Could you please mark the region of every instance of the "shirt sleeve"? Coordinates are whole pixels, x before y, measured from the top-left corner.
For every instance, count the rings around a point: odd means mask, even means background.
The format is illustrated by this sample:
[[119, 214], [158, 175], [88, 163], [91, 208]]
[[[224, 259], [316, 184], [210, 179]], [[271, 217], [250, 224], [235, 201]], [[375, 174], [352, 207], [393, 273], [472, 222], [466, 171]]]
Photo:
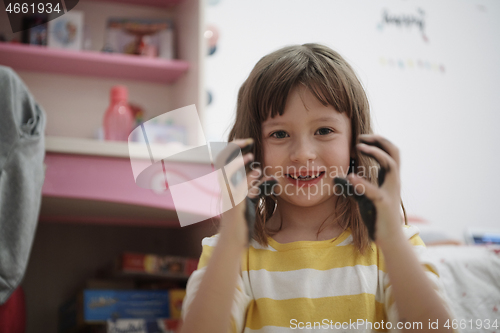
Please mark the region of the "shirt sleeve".
[[[184, 320], [187, 313], [198, 290], [209, 261], [219, 237], [218, 233], [216, 236], [204, 238], [202, 242], [203, 248], [197, 270], [193, 272], [188, 281], [186, 288], [186, 294], [182, 306], [182, 319]], [[231, 311], [231, 327], [229, 332], [234, 333], [239, 333], [243, 331], [245, 320], [246, 311], [251, 298], [245, 291], [245, 287], [241, 275], [239, 275], [235, 292], [234, 299]]]
[[[446, 309], [452, 318], [454, 317], [443, 285], [440, 279], [437, 267], [429, 261], [423, 259], [423, 255], [426, 251], [426, 247], [419, 235], [419, 231], [417, 227], [409, 225], [403, 226], [403, 229], [405, 234], [412, 246], [424, 270], [426, 275], [431, 283], [433, 288], [441, 299]], [[391, 332], [400, 332], [397, 326], [399, 319], [397, 308], [393, 296], [392, 285], [387, 274], [385, 274], [383, 279], [384, 295], [384, 305], [387, 316], [387, 320], [392, 323], [392, 329], [388, 330]], [[429, 323], [422, 323], [423, 326]]]

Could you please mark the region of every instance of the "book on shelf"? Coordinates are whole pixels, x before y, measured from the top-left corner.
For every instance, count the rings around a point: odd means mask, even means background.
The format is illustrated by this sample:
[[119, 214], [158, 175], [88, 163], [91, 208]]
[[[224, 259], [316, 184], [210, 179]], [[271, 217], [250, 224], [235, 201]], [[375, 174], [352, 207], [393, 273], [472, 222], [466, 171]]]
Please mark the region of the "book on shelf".
[[178, 256], [150, 254], [144, 254], [125, 252], [120, 257], [115, 260], [113, 271], [113, 276], [139, 276], [155, 278], [163, 277], [168, 278], [174, 278], [187, 279], [193, 271], [197, 269], [198, 259]]

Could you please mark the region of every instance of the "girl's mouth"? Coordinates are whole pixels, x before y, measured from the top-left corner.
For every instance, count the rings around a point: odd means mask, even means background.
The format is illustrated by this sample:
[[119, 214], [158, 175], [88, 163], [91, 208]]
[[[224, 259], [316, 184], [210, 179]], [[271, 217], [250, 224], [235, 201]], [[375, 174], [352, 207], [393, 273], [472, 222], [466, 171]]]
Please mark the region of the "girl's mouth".
[[313, 185], [319, 182], [323, 177], [326, 171], [322, 171], [315, 175], [310, 175], [303, 177], [303, 176], [287, 174], [286, 177], [292, 184], [300, 186], [304, 185], [308, 186]]

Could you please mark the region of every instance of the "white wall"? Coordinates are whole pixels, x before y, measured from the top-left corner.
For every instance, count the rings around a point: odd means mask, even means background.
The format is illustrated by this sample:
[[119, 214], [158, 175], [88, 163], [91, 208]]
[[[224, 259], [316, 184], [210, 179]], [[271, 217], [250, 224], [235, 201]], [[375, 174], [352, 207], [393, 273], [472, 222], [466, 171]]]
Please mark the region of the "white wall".
[[[312, 42], [321, 42], [340, 52], [352, 65], [366, 88], [371, 104], [374, 130], [392, 141], [400, 148], [402, 156], [402, 195], [408, 213], [425, 219], [437, 226], [449, 229], [451, 235], [461, 239], [465, 228], [472, 227], [498, 228], [500, 219], [496, 211], [500, 181], [496, 171], [500, 163], [499, 151], [500, 133], [496, 128], [500, 123], [500, 2], [492, 0], [417, 0], [380, 1], [362, 0], [343, 1], [323, 0], [213, 0], [208, 2], [206, 23], [215, 25], [220, 33], [217, 50], [206, 62], [206, 83], [214, 98], [212, 104], [207, 107], [204, 128], [208, 140], [226, 140], [234, 118], [237, 90], [257, 61], [266, 54], [285, 45]], [[398, 28], [394, 25], [384, 25], [382, 17], [385, 10], [391, 15], [412, 15], [425, 23], [423, 33], [415, 26]]]

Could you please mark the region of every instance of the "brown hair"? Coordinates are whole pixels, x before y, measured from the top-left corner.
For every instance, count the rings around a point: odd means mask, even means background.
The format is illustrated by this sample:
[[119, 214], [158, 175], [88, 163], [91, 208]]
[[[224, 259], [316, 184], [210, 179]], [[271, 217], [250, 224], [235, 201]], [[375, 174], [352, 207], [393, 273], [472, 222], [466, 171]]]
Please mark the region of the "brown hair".
[[[317, 44], [306, 44], [284, 47], [263, 57], [255, 66], [246, 80], [239, 89], [235, 123], [228, 137], [228, 141], [241, 138], [253, 138], [255, 142], [255, 162], [263, 164], [261, 124], [269, 117], [283, 114], [289, 92], [299, 84], [308, 88], [323, 105], [330, 105], [340, 112], [345, 112], [351, 120], [352, 144], [351, 151], [356, 152], [355, 163], [355, 170], [360, 167], [369, 171], [364, 177], [376, 185], [377, 164], [374, 160], [358, 153], [354, 147], [358, 134], [371, 134], [369, 104], [364, 89], [349, 64], [336, 52], [325, 46]], [[367, 230], [361, 219], [357, 203], [339, 195], [335, 209], [337, 216], [335, 220], [344, 230], [350, 227], [352, 232], [354, 245], [363, 253], [370, 243]], [[273, 198], [265, 197], [257, 207], [254, 237], [261, 245], [267, 246], [267, 237], [277, 232], [266, 227], [266, 221], [272, 216], [275, 206]], [[407, 223], [406, 213], [402, 204], [405, 223]]]

